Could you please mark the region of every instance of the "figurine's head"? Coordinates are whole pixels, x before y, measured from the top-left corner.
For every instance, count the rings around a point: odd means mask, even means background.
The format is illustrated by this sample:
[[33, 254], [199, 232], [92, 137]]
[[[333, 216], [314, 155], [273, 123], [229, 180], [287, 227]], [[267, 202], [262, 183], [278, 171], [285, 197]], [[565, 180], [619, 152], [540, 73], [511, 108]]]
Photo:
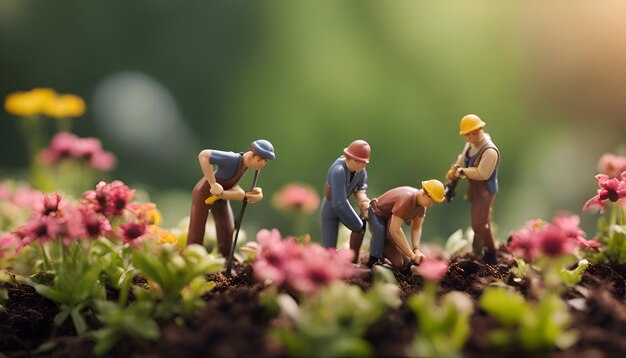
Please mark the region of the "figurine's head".
[[273, 145], [268, 141], [263, 139], [259, 139], [251, 143], [250, 150], [255, 154], [267, 160], [275, 160], [275, 154]]
[[250, 148], [252, 155], [249, 160], [248, 165], [252, 167], [256, 170], [260, 170], [266, 165], [269, 160], [275, 159], [275, 154], [273, 146], [269, 141], [261, 139], [262, 140], [257, 140], [251, 143]]
[[460, 135], [465, 135], [476, 130], [484, 127], [487, 124], [481, 120], [477, 115], [472, 114], [468, 114], [461, 119], [460, 124]]
[[355, 140], [346, 148], [344, 148], [343, 152], [347, 158], [353, 159], [353, 160], [365, 163], [365, 164], [369, 163], [371, 151], [370, 145], [366, 141], [362, 140]]
[[428, 205], [422, 205], [428, 207], [435, 203], [440, 203], [444, 201], [445, 197], [445, 188], [441, 181], [434, 179], [430, 180], [424, 181], [422, 183], [422, 188], [429, 199], [430, 199], [431, 203], [425, 203]]

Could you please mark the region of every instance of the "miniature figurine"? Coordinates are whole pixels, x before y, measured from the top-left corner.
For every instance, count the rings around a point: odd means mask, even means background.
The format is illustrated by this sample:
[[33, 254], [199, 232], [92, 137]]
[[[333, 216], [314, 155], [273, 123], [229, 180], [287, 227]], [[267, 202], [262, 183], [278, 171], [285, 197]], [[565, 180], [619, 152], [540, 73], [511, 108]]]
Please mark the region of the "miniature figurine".
[[269, 160], [275, 159], [274, 148], [269, 141], [260, 139], [251, 143], [249, 151], [242, 153], [238, 153], [207, 149], [200, 152], [198, 158], [204, 175], [193, 188], [190, 221], [187, 240], [187, 244], [203, 244], [206, 221], [210, 210], [215, 222], [219, 254], [229, 258], [233, 238], [234, 226], [233, 215], [229, 200], [246, 201], [250, 203], [256, 203], [263, 198], [262, 188], [254, 186], [250, 191], [246, 192], [237, 184], [245, 171], [250, 167], [258, 171], [264, 167]]
[[[365, 221], [368, 215], [369, 201], [366, 193], [367, 187], [367, 173], [365, 167], [369, 163], [371, 151], [370, 145], [365, 140], [356, 140], [343, 150], [344, 155], [340, 156], [329, 168], [325, 188], [325, 196], [322, 202], [321, 211], [322, 245], [327, 248], [336, 248], [338, 236], [339, 221], [352, 231], [350, 239], [350, 248], [355, 252], [354, 262], [357, 262], [360, 248], [365, 232]], [[361, 213], [358, 214], [350, 204], [348, 199], [353, 193]]]
[[498, 180], [497, 175], [500, 156], [499, 151], [483, 128], [486, 124], [477, 115], [469, 114], [460, 119], [460, 133], [467, 143], [456, 161], [448, 171], [446, 177], [449, 187], [454, 188], [459, 179], [467, 178], [469, 185], [467, 198], [471, 201], [471, 222], [474, 233], [473, 246], [474, 253], [483, 258], [486, 263], [495, 264], [496, 260], [495, 244], [491, 221], [492, 208], [498, 188]]
[[[368, 267], [381, 262], [383, 257], [388, 259], [394, 267], [401, 268], [410, 263], [419, 264], [425, 255], [420, 251], [420, 244], [422, 232], [422, 227], [427, 208], [431, 207], [434, 203], [440, 203], [445, 200], [444, 191], [444, 185], [438, 180], [432, 179], [422, 182], [422, 189], [406, 186], [393, 188], [370, 202], [369, 215], [370, 230], [372, 234]], [[403, 222], [411, 225], [411, 236], [412, 250], [401, 227]]]

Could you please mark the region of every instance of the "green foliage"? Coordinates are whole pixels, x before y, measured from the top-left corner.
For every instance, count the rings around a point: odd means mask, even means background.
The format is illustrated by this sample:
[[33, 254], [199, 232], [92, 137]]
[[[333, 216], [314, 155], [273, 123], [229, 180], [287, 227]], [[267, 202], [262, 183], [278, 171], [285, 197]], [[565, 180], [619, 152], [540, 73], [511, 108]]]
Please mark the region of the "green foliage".
[[131, 256], [132, 248], [128, 246], [114, 243], [105, 238], [100, 238], [92, 243], [91, 255], [102, 265], [102, 272], [107, 283], [112, 287], [120, 290], [120, 295], [119, 302], [123, 305], [126, 303], [131, 283], [134, 276], [138, 271], [131, 262]]
[[158, 339], [160, 332], [157, 323], [150, 316], [153, 309], [153, 303], [146, 301], [136, 302], [126, 307], [122, 306], [110, 301], [102, 300], [98, 300], [94, 302], [95, 309], [98, 313], [98, 317], [103, 325], [101, 328], [88, 334], [97, 342], [94, 348], [94, 353], [99, 356], [108, 352], [119, 340], [125, 336], [153, 341]]
[[548, 293], [535, 303], [527, 302], [520, 293], [497, 287], [492, 287], [485, 290], [479, 301], [480, 307], [497, 320], [503, 327], [489, 333], [488, 340], [493, 346], [510, 349], [519, 346], [527, 351], [538, 351], [556, 348], [564, 349], [575, 343], [576, 337], [575, 332], [567, 330], [570, 319], [566, 305], [562, 299], [555, 293]]
[[100, 279], [100, 274], [102, 270], [102, 263], [90, 260], [88, 243], [77, 241], [66, 247], [60, 240], [49, 243], [42, 247], [44, 255], [48, 256], [46, 265], [49, 269], [51, 280], [45, 279], [47, 275], [37, 275], [31, 276], [31, 283], [38, 293], [58, 304], [60, 309], [54, 320], [55, 325], [60, 326], [70, 317], [79, 336], [86, 332], [88, 327], [84, 318], [85, 312], [94, 298], [101, 298], [105, 297], [104, 286]]
[[590, 264], [588, 260], [584, 259], [579, 261], [577, 267], [571, 270], [563, 269], [560, 271], [562, 281], [567, 287], [571, 288], [575, 286], [582, 280], [582, 276]]
[[448, 254], [449, 258], [470, 250], [472, 246], [473, 236], [473, 232], [471, 228], [465, 231], [464, 233], [462, 229], [460, 229], [455, 232], [447, 239], [444, 250]]
[[419, 327], [413, 345], [414, 353], [419, 356], [446, 356], [450, 357], [459, 356], [469, 334], [469, 318], [473, 310], [471, 298], [465, 293], [453, 291], [445, 295], [437, 302], [436, 294], [437, 286], [429, 282], [423, 292], [409, 298], [408, 303], [415, 313], [419, 323]]
[[626, 263], [626, 225], [606, 225], [606, 222], [600, 220], [599, 227], [600, 228], [599, 241], [605, 244], [599, 254], [595, 255], [593, 259], [595, 262], [619, 264], [620, 263]]
[[214, 283], [205, 281], [204, 275], [218, 272], [223, 269], [224, 259], [208, 253], [201, 245], [189, 245], [181, 253], [170, 245], [162, 245], [154, 244], [144, 246], [142, 250], [137, 250], [132, 253], [131, 260], [143, 276], [150, 280], [150, 288], [145, 292], [137, 292], [139, 299], [158, 300], [155, 310], [156, 316], [165, 319], [169, 319], [176, 315], [187, 316], [204, 304], [201, 297], [213, 288]]
[[516, 281], [520, 281], [522, 278], [526, 277], [531, 269], [531, 265], [521, 258], [515, 257], [514, 258], [514, 259], [516, 263], [516, 267], [511, 269], [515, 276]]
[[[370, 344], [362, 338], [368, 328], [385, 314], [390, 307], [396, 308], [402, 303], [398, 297], [399, 289], [395, 282], [395, 278], [386, 273], [384, 268], [377, 268], [375, 272], [375, 283], [369, 291], [365, 292], [358, 287], [341, 282], [336, 282], [322, 289], [314, 295], [302, 297], [300, 307], [291, 296], [284, 294], [278, 295], [275, 299], [281, 309], [293, 322], [294, 328], [278, 328], [271, 331], [271, 336], [284, 345], [290, 355], [298, 357], [373, 356]], [[271, 301], [266, 297], [263, 302]]]

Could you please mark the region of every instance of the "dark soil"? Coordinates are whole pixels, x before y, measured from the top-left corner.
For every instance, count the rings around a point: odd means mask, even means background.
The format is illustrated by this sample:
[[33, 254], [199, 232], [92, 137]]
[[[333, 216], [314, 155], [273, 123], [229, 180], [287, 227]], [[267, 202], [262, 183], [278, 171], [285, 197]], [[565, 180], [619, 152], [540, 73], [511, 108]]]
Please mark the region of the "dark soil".
[[[218, 284], [205, 298], [208, 305], [199, 314], [183, 325], [161, 322], [161, 337], [156, 344], [124, 338], [108, 356], [163, 357], [188, 357], [203, 356], [226, 357], [264, 357], [287, 356], [281, 347], [268, 341], [266, 337], [272, 325], [280, 324], [280, 320], [259, 303], [260, 292], [265, 288], [254, 279], [251, 266], [235, 265], [236, 274], [231, 277], [216, 273], [209, 278]], [[566, 300], [577, 299], [584, 304], [571, 305], [572, 328], [578, 331], [579, 341], [565, 351], [542, 352], [541, 356], [568, 357], [626, 357], [626, 265], [590, 265], [578, 288], [567, 291], [563, 296]], [[53, 317], [58, 311], [55, 304], [37, 294], [30, 286], [20, 284], [15, 286], [5, 285], [9, 291], [9, 300], [5, 305], [6, 311], [0, 314], [0, 352], [10, 357], [30, 357], [33, 351], [45, 342], [53, 344], [46, 355], [57, 357], [92, 357], [93, 342], [53, 328]], [[501, 356], [515, 357], [528, 356], [515, 346], [505, 352], [495, 352], [487, 346], [486, 332], [498, 327], [498, 323], [478, 308], [477, 301], [486, 286], [502, 280], [528, 296], [529, 284], [528, 280], [514, 281], [509, 271], [516, 264], [504, 248], [498, 252], [498, 265], [486, 265], [469, 254], [454, 259], [447, 273], [440, 283], [440, 294], [455, 290], [468, 293], [475, 300], [475, 312], [471, 318], [472, 330], [463, 355], [472, 357]], [[408, 346], [419, 328], [414, 314], [404, 302], [399, 308], [391, 310], [378, 322], [369, 328], [364, 337], [372, 344], [377, 356], [399, 357], [405, 355], [404, 347]], [[410, 270], [393, 270], [399, 282], [403, 298], [421, 291], [424, 283], [422, 278], [411, 274]], [[363, 269], [360, 274], [348, 281], [365, 289], [371, 286], [372, 272]]]

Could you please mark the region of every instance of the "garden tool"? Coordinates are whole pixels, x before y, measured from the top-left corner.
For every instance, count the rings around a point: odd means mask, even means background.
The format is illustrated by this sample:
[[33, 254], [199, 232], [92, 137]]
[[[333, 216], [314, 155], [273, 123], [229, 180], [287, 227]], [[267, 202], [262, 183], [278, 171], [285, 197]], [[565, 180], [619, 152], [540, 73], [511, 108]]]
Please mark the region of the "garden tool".
[[454, 179], [452, 180], [448, 180], [445, 185], [445, 195], [444, 193], [447, 202], [451, 202], [453, 198], [455, 195], [455, 189], [458, 183], [458, 179]]
[[[242, 220], [246, 208], [248, 203], [245, 196], [237, 219], [235, 223], [236, 223], [235, 234], [227, 263], [225, 275], [230, 277], [233, 264], [233, 259], [239, 233], [241, 228]], [[259, 170], [256, 170], [253, 179], [251, 190], [255, 188], [258, 178], [259, 174]], [[207, 200], [211, 198], [210, 196]]]

